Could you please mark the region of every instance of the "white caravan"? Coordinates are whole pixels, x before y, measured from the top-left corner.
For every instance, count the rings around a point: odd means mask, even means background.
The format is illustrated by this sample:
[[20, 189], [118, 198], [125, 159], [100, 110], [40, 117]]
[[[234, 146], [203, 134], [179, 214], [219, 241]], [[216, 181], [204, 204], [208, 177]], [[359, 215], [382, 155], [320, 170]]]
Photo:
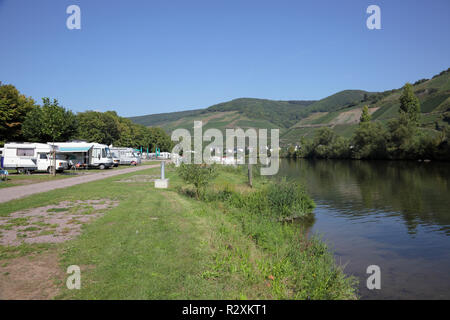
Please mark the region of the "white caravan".
[[100, 169], [104, 169], [113, 166], [113, 159], [110, 150], [107, 145], [100, 144], [93, 142], [94, 143], [82, 142], [56, 142], [55, 145], [57, 145], [59, 148], [58, 154], [64, 155], [69, 162], [69, 166], [80, 167], [95, 167]]
[[133, 148], [125, 148], [111, 147], [110, 149], [112, 154], [114, 158], [118, 158], [120, 162], [121, 165], [137, 165], [141, 163], [141, 157], [140, 157], [135, 153]]
[[[8, 143], [4, 145], [3, 158], [3, 167], [7, 170], [12, 170], [14, 169], [21, 173], [37, 171], [45, 171], [50, 172], [54, 164], [53, 159], [53, 146], [49, 144], [35, 143]], [[66, 169], [68, 169], [68, 162], [57, 155], [56, 158], [56, 171], [61, 172]], [[55, 147], [56, 151], [57, 153], [57, 147]]]

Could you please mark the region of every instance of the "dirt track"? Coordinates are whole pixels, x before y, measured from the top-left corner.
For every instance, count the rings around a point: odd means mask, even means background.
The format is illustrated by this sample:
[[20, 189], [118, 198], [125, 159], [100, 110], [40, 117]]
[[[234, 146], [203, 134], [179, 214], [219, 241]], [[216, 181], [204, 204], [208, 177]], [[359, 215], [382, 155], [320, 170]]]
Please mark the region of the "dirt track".
[[6, 202], [12, 200], [22, 198], [31, 195], [56, 189], [64, 188], [80, 184], [103, 179], [109, 177], [152, 168], [159, 167], [159, 163], [154, 165], [144, 165], [118, 170], [107, 170], [103, 172], [70, 178], [38, 183], [27, 185], [5, 188], [0, 191], [0, 203]]

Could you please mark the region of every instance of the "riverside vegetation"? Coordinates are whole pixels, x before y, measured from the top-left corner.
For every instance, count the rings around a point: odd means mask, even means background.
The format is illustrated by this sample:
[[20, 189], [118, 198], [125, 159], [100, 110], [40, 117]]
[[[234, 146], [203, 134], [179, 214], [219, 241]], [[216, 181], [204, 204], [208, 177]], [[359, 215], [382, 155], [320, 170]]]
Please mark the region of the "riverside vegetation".
[[[0, 204], [0, 217], [6, 218], [18, 211], [46, 206], [55, 206], [64, 201], [86, 201], [95, 199], [117, 203], [115, 207], [105, 210], [102, 216], [82, 225], [80, 237], [61, 243], [24, 243], [18, 246], [0, 246], [0, 293], [13, 292], [16, 298], [28, 298], [27, 291], [33, 289], [33, 298], [80, 299], [352, 299], [356, 297], [354, 279], [345, 275], [324, 242], [315, 237], [307, 237], [296, 224], [279, 220], [283, 217], [298, 216], [302, 219], [315, 219], [311, 212], [314, 205], [301, 186], [282, 181], [278, 184], [255, 175], [252, 189], [247, 184], [246, 173], [240, 168], [214, 167], [214, 175], [204, 174], [202, 179], [208, 182], [197, 185], [203, 190], [198, 193], [177, 174], [174, 167], [168, 166], [167, 175], [171, 182], [169, 189], [155, 189], [152, 184], [132, 177], [158, 175], [158, 168], [129, 173], [77, 186], [55, 190]], [[65, 285], [67, 276], [66, 270], [69, 265], [78, 265], [81, 269], [81, 290], [68, 290]], [[42, 261], [46, 265], [53, 266], [49, 275], [26, 268]], [[40, 295], [38, 291], [49, 287], [56, 295]], [[30, 221], [24, 221], [23, 228], [31, 228]], [[198, 168], [190, 165], [186, 170]]]
[[[447, 124], [433, 132], [420, 127], [421, 110], [420, 101], [414, 94], [412, 85], [406, 84], [399, 99], [400, 104], [398, 117], [388, 121], [386, 125], [378, 121], [372, 123], [368, 107], [363, 107], [358, 128], [354, 132], [350, 139], [339, 136], [330, 128], [324, 127], [319, 129], [312, 140], [302, 138], [298, 150], [291, 146], [283, 156], [289, 158], [347, 159], [384, 159], [395, 160], [399, 159], [414, 160], [450, 160], [450, 128]], [[450, 119], [447, 114], [446, 121]]]
[[[303, 145], [302, 140], [313, 139], [318, 130], [328, 128], [332, 130], [336, 138], [341, 137], [347, 139], [338, 141], [337, 146], [344, 141], [348, 141], [360, 126], [358, 122], [364, 106], [368, 107], [371, 120], [376, 126], [370, 125], [371, 132], [377, 133], [378, 125], [387, 131], [391, 131], [387, 123], [399, 117], [400, 99], [404, 87], [381, 92], [369, 92], [361, 90], [345, 90], [334, 94], [317, 101], [277, 101], [264, 99], [242, 98], [218, 104], [205, 109], [150, 115], [130, 118], [133, 122], [149, 126], [155, 126], [163, 128], [168, 134], [179, 128], [184, 128], [192, 131], [193, 121], [202, 121], [204, 129], [215, 128], [220, 130], [224, 133], [227, 128], [239, 128], [246, 129], [251, 128], [280, 129], [280, 145], [283, 149], [293, 146], [293, 152], [296, 145]], [[417, 126], [421, 136], [413, 139], [430, 140], [441, 149], [439, 138], [449, 133], [446, 128], [450, 123], [450, 68], [428, 79], [421, 79], [411, 84], [411, 90], [420, 102], [420, 118]], [[386, 142], [394, 146], [396, 142], [384, 135]], [[391, 153], [390, 157], [401, 158], [402, 154]], [[417, 151], [409, 150], [406, 156], [411, 157]], [[359, 157], [366, 157], [362, 153]], [[381, 153], [376, 156], [381, 158]], [[401, 125], [400, 131], [404, 129]], [[444, 158], [438, 155], [435, 157]]]
[[[243, 166], [233, 167], [222, 167], [203, 165], [183, 164], [176, 170], [186, 183], [193, 185], [193, 190], [189, 187], [178, 186], [178, 192], [191, 197], [194, 196], [199, 200], [219, 209], [244, 235], [249, 237], [263, 253], [265, 258], [257, 262], [257, 271], [248, 277], [254, 281], [265, 278], [272, 280], [266, 283], [271, 289], [272, 297], [284, 299], [355, 299], [355, 280], [345, 276], [340, 266], [336, 265], [332, 254], [328, 249], [325, 243], [315, 236], [308, 238], [297, 224], [288, 222], [297, 219], [306, 221], [314, 219], [312, 211], [315, 205], [301, 184], [283, 179], [276, 181], [257, 176], [251, 189], [243, 183], [242, 177], [245, 177], [247, 168]], [[209, 277], [217, 276], [233, 267], [222, 261], [218, 261], [212, 272], [205, 274]], [[213, 185], [209, 188], [205, 187], [213, 180]]]

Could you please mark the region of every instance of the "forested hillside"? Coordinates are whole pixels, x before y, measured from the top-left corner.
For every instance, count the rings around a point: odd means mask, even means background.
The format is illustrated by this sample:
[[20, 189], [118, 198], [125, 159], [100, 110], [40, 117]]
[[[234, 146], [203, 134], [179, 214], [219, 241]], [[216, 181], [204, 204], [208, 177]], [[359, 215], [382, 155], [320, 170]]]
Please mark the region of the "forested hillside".
[[[155, 126], [163, 128], [168, 133], [177, 128], [183, 128], [192, 129], [194, 120], [202, 120], [206, 128], [217, 128], [223, 130], [227, 128], [280, 128], [282, 145], [298, 144], [302, 137], [312, 138], [317, 130], [323, 127], [330, 127], [338, 136], [350, 137], [358, 126], [363, 106], [367, 105], [371, 116], [371, 121], [376, 121], [385, 124], [391, 119], [398, 117], [400, 104], [399, 99], [402, 88], [396, 88], [382, 92], [369, 92], [361, 90], [345, 90], [316, 101], [277, 101], [264, 99], [242, 98], [214, 105], [208, 108], [188, 111], [150, 115], [130, 118], [133, 122], [148, 126]], [[420, 126], [425, 129], [436, 132], [448, 121], [450, 108], [450, 68], [435, 76], [431, 79], [411, 80], [414, 93], [420, 101], [421, 109]]]

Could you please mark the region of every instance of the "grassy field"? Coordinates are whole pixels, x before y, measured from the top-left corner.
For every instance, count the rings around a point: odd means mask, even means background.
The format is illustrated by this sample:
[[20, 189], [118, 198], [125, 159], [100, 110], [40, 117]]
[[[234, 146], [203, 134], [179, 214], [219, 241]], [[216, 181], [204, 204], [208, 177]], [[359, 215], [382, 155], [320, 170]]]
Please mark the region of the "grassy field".
[[[167, 172], [170, 182], [170, 188], [166, 190], [154, 189], [152, 182], [143, 182], [143, 177], [156, 177], [160, 169], [156, 168], [114, 177], [73, 187], [35, 195], [21, 200], [0, 204], [0, 217], [6, 218], [15, 212], [45, 206], [56, 206], [64, 201], [110, 200], [119, 204], [105, 211], [103, 216], [89, 223], [83, 223], [81, 235], [66, 242], [50, 244], [33, 244], [25, 243], [19, 246], [0, 246], [0, 289], [4, 290], [15, 285], [14, 267], [20, 263], [20, 279], [27, 279], [28, 272], [23, 265], [34, 265], [53, 257], [46, 265], [58, 260], [51, 276], [46, 277], [44, 282], [55, 293], [40, 298], [75, 299], [350, 299], [355, 297], [353, 280], [346, 277], [335, 263], [332, 255], [321, 241], [314, 238], [308, 240], [296, 225], [288, 223], [278, 223], [222, 200], [199, 201], [187, 196], [182, 182], [170, 167]], [[252, 191], [246, 184], [246, 175], [238, 170], [223, 170], [210, 187], [211, 192], [227, 190], [233, 194], [247, 194]], [[81, 269], [82, 290], [68, 290], [65, 285], [66, 278], [65, 269], [71, 265], [78, 265]], [[36, 276], [15, 291], [17, 297], [23, 289], [25, 299], [28, 286], [32, 286]], [[25, 221], [13, 219], [22, 226], [33, 231], [33, 226]], [[266, 182], [255, 179], [255, 190], [259, 190]], [[54, 208], [46, 212], [57, 212], [65, 209]], [[71, 207], [69, 212], [74, 213], [78, 207]]]

